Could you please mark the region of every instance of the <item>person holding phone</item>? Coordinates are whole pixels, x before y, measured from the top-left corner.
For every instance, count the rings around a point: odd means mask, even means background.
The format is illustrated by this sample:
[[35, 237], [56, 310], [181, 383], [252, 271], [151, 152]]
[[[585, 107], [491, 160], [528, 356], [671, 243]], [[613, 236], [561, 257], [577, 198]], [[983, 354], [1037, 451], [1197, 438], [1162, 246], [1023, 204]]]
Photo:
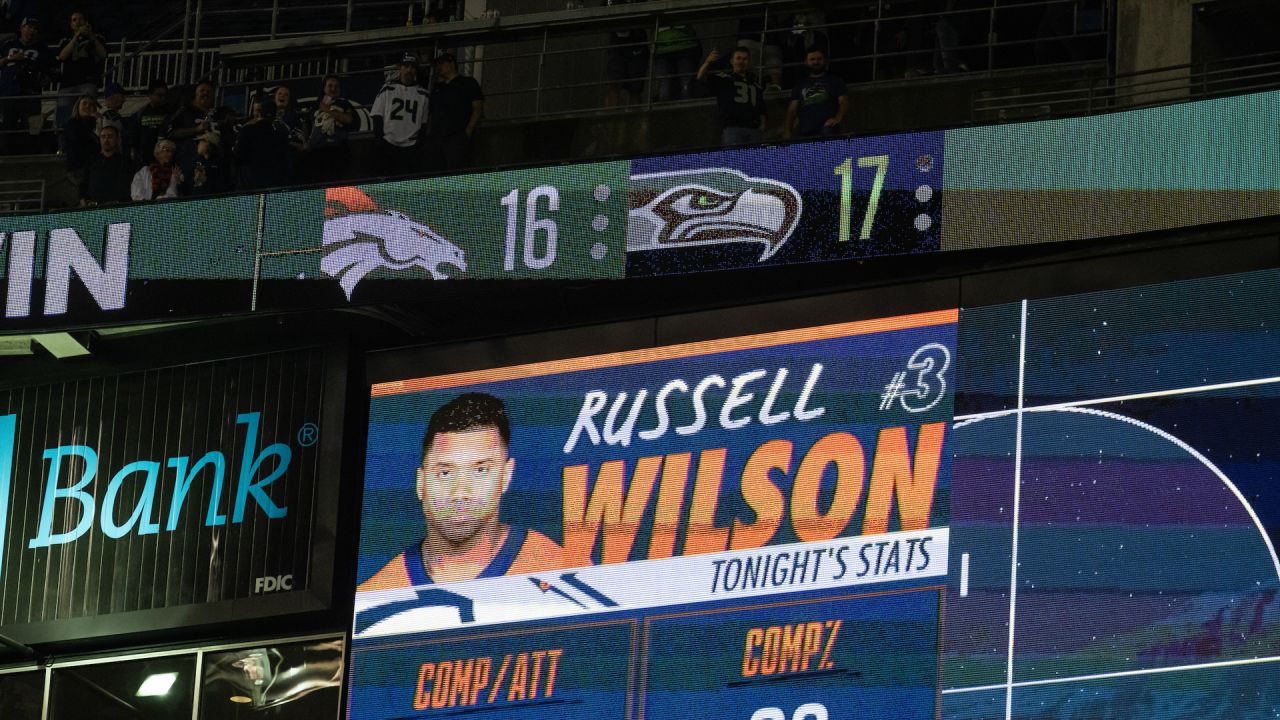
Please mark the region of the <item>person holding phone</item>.
[[70, 15], [69, 23], [71, 34], [60, 42], [57, 58], [61, 65], [61, 80], [56, 114], [58, 126], [62, 127], [70, 116], [77, 97], [86, 93], [96, 93], [102, 85], [105, 60], [108, 54], [104, 38], [95, 32], [84, 12], [76, 11]]

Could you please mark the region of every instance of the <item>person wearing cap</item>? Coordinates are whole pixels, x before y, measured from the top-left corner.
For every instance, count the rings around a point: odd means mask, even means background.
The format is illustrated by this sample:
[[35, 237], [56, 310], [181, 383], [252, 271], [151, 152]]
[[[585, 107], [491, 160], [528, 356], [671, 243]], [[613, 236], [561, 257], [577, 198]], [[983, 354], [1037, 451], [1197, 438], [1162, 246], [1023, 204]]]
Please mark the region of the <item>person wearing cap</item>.
[[455, 55], [446, 52], [435, 58], [435, 80], [430, 97], [430, 127], [427, 139], [430, 168], [452, 170], [466, 166], [472, 140], [483, 114], [484, 96], [479, 84], [474, 78], [459, 74]]
[[178, 195], [193, 196], [214, 194], [232, 190], [229, 174], [221, 146], [221, 135], [214, 133], [207, 133], [197, 138], [195, 156], [180, 166], [182, 177]]
[[132, 157], [129, 134], [125, 128], [125, 123], [121, 111], [127, 99], [126, 90], [118, 83], [110, 80], [104, 87], [102, 100], [100, 104], [98, 124], [100, 128], [103, 123], [115, 124], [122, 129], [121, 149], [126, 157]]
[[33, 16], [22, 19], [19, 35], [0, 46], [0, 97], [14, 98], [0, 101], [0, 148], [13, 152], [28, 151], [29, 139], [30, 119], [41, 116], [40, 97], [43, 83], [52, 66], [53, 53], [39, 37], [39, 20]]
[[418, 59], [415, 53], [404, 53], [398, 67], [398, 81], [384, 85], [378, 93], [371, 110], [377, 146], [378, 173], [390, 176], [412, 173], [420, 168], [420, 147], [428, 117], [429, 96], [427, 90], [418, 84]]
[[135, 201], [145, 201], [155, 199], [168, 199], [177, 197], [179, 186], [182, 181], [182, 173], [174, 163], [176, 145], [172, 140], [161, 139], [156, 144], [153, 150], [154, 161], [138, 170], [134, 175], [131, 185], [131, 199]]

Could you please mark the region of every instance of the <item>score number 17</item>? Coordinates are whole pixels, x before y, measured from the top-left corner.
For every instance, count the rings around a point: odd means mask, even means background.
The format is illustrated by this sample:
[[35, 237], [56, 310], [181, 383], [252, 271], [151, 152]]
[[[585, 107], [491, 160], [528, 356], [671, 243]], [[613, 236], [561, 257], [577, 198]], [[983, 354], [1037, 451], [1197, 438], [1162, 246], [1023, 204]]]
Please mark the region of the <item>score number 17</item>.
[[[882, 192], [890, 161], [889, 155], [877, 155], [858, 158], [857, 163], [858, 168], [876, 168], [876, 174], [872, 186], [868, 204], [859, 235], [860, 241], [869, 239]], [[840, 213], [838, 231], [838, 242], [846, 242], [850, 240], [852, 225], [853, 175], [854, 171], [853, 158], [847, 158], [832, 171], [841, 180], [840, 201]]]

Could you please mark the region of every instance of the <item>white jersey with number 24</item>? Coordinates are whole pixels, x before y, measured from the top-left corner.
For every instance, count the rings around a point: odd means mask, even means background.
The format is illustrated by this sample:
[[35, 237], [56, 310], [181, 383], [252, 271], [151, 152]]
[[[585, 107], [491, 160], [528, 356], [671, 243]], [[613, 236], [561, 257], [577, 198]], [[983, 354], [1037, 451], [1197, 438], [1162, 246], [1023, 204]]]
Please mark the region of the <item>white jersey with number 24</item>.
[[371, 114], [383, 118], [383, 139], [394, 146], [405, 147], [412, 146], [418, 141], [421, 128], [426, 124], [428, 115], [427, 109], [429, 96], [425, 88], [419, 85], [407, 86], [399, 83], [387, 84], [381, 89], [374, 102]]

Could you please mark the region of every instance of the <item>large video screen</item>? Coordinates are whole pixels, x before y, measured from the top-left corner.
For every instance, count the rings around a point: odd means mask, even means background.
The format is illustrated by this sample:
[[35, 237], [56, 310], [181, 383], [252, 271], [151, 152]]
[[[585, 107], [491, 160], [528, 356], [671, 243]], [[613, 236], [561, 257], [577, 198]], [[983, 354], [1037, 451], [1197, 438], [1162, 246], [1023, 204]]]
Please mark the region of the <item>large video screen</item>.
[[1274, 547], [1280, 531], [1280, 338], [1279, 272], [1264, 272], [995, 306], [888, 318], [399, 381], [373, 386], [351, 661], [349, 717], [646, 718], [699, 717], [799, 720], [850, 718], [1236, 718], [1273, 716], [1280, 707], [1280, 565]]
[[715, 707], [714, 717], [768, 717], [769, 708], [899, 708], [903, 717], [932, 718], [938, 705], [938, 640], [947, 562], [956, 311], [932, 313], [380, 385], [374, 388], [360, 555], [351, 700], [352, 717], [394, 718], [471, 708], [499, 717], [593, 718], [678, 717], [690, 706]]
[[441, 280], [619, 280], [1108, 237], [1280, 215], [1280, 163], [1273, 136], [1280, 119], [1280, 94], [1269, 92], [1078, 118], [743, 148], [251, 195], [0, 218], [0, 331], [46, 327], [424, 300]]

